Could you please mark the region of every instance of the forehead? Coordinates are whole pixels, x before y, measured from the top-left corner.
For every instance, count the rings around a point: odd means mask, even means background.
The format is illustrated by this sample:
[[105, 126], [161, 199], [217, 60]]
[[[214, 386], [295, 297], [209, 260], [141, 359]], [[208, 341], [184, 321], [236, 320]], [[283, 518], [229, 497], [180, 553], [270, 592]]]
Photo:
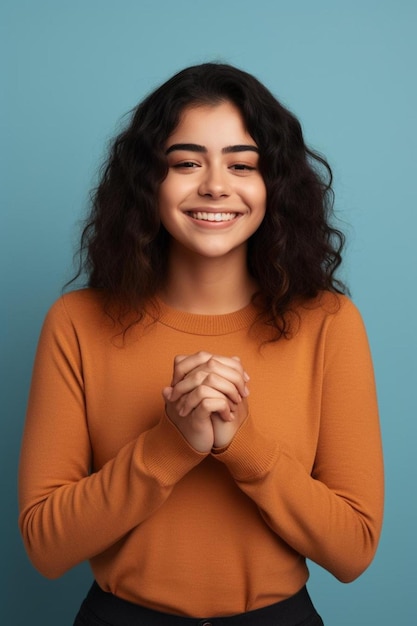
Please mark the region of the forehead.
[[179, 123], [167, 140], [167, 146], [175, 141], [200, 143], [203, 145], [218, 144], [224, 146], [243, 142], [248, 144], [257, 145], [246, 129], [242, 114], [236, 106], [229, 102], [222, 102], [218, 104], [191, 105], [185, 108], [181, 114]]

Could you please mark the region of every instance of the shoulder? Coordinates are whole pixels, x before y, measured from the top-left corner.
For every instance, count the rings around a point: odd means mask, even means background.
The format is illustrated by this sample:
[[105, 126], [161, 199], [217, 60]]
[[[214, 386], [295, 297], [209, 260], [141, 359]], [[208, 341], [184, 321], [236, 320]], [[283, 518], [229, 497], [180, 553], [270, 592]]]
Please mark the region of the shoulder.
[[45, 324], [54, 326], [62, 327], [68, 325], [72, 326], [76, 329], [86, 327], [98, 328], [104, 325], [108, 326], [111, 321], [105, 310], [105, 302], [102, 291], [88, 288], [74, 291], [63, 294], [50, 308], [46, 317]]
[[105, 312], [105, 298], [102, 290], [89, 288], [85, 288], [63, 294], [60, 299], [64, 308], [66, 309], [69, 315], [85, 314], [92, 315], [98, 315], [102, 316]]
[[120, 347], [125, 345], [127, 341], [136, 341], [155, 320], [146, 312], [142, 315], [134, 311], [121, 316], [116, 304], [112, 306], [105, 291], [101, 289], [85, 288], [63, 294], [50, 308], [45, 321], [45, 326], [51, 328], [53, 332], [64, 332], [76, 335], [79, 341], [109, 341]]
[[305, 325], [304, 331], [308, 333], [308, 329], [315, 326], [315, 330], [329, 358], [339, 358], [348, 359], [349, 355], [355, 354], [358, 361], [363, 362], [369, 358], [369, 343], [365, 326], [360, 311], [350, 298], [344, 295], [324, 292], [317, 297], [315, 304], [311, 301], [303, 306], [304, 311], [301, 315], [302, 321]]
[[339, 342], [342, 338], [347, 339], [352, 336], [356, 336], [360, 335], [363, 337], [366, 333], [361, 314], [357, 307], [347, 295], [324, 291], [315, 298], [302, 303], [295, 310], [296, 318], [299, 320], [296, 323], [298, 332], [310, 334], [318, 334], [329, 341], [334, 339]]
[[302, 303], [295, 309], [296, 313], [303, 319], [314, 319], [331, 322], [343, 319], [356, 319], [361, 317], [358, 309], [349, 297], [345, 295], [328, 291], [324, 291], [319, 293], [317, 297]]

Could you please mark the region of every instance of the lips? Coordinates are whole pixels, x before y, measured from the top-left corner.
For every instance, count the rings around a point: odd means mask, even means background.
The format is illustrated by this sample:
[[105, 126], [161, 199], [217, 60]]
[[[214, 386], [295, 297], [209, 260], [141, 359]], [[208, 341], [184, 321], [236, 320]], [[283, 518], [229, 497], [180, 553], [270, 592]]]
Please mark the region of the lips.
[[199, 211], [195, 212], [189, 211], [186, 213], [195, 220], [213, 222], [227, 222], [232, 220], [236, 218], [238, 214], [234, 212], [209, 212]]

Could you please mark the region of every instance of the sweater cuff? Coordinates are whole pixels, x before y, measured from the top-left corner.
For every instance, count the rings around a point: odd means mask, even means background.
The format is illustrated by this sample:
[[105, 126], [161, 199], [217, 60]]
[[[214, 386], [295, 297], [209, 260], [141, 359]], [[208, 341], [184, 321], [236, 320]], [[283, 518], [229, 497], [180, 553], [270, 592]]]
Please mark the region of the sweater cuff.
[[169, 419], [165, 414], [157, 425], [146, 433], [143, 445], [143, 457], [144, 463], [150, 473], [164, 486], [170, 486], [175, 484], [186, 474], [203, 460], [208, 454], [198, 452], [189, 444], [176, 427]]
[[237, 432], [234, 438], [227, 448], [213, 449], [212, 454], [215, 458], [225, 464], [235, 480], [245, 482], [256, 480], [262, 478], [270, 469], [279, 456], [279, 447], [277, 443], [273, 441], [255, 428], [253, 421], [250, 414]]

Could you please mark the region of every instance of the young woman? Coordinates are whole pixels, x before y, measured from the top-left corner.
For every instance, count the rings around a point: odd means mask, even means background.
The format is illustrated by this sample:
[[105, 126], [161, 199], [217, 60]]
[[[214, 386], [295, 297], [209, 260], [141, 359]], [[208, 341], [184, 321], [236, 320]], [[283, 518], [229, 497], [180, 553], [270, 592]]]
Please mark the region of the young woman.
[[322, 625], [305, 588], [308, 572], [305, 559], [312, 559], [346, 583], [360, 575], [373, 558], [380, 533], [382, 513], [382, 461], [374, 381], [368, 345], [361, 317], [334, 275], [341, 261], [343, 237], [330, 223], [332, 211], [331, 171], [324, 160], [305, 147], [299, 122], [255, 78], [229, 65], [205, 64], [181, 71], [137, 106], [128, 128], [115, 141], [82, 237], [83, 269], [88, 273], [88, 288], [63, 295], [50, 310], [42, 331], [34, 369], [20, 467], [20, 526], [32, 563], [51, 579], [88, 558], [96, 580], [76, 619], [76, 625], [302, 625]]

